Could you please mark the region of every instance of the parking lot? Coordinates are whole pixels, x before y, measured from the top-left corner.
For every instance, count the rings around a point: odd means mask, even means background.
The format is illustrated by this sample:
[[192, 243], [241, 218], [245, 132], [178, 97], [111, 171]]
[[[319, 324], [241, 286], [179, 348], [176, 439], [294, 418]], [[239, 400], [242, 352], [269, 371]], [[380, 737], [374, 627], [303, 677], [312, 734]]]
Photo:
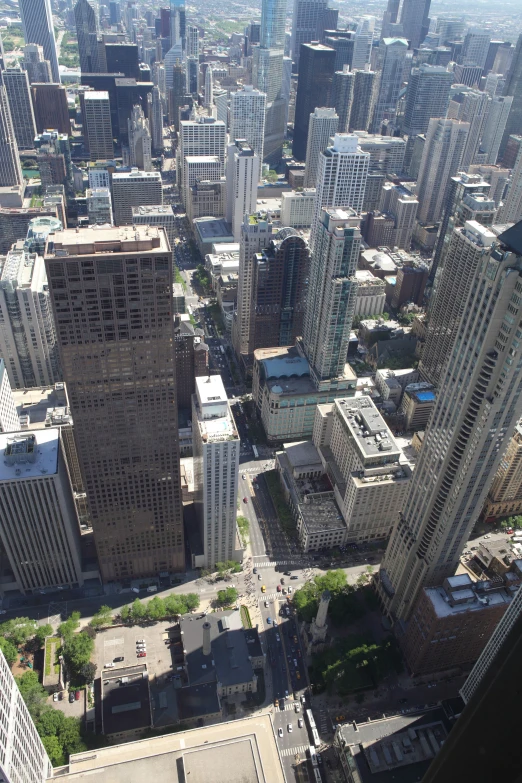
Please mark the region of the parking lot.
[[[171, 626], [167, 622], [163, 622], [148, 626], [118, 627], [109, 629], [98, 634], [96, 640], [96, 648], [98, 671], [103, 670], [106, 664], [113, 663], [115, 668], [133, 665], [137, 663], [147, 663], [151, 684], [159, 679], [166, 679], [171, 672], [172, 664], [170, 649], [165, 643], [164, 636]], [[145, 645], [145, 656], [137, 657], [138, 648], [136, 642], [142, 639]]]

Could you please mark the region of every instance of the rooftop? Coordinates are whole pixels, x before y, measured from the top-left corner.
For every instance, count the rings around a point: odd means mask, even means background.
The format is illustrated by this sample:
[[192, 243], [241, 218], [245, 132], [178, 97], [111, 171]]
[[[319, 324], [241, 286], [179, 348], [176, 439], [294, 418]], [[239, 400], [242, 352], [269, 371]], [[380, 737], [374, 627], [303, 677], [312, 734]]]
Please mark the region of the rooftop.
[[338, 415], [342, 417], [343, 421], [359, 451], [363, 461], [367, 459], [378, 458], [378, 461], [398, 462], [402, 453], [391, 432], [370, 397], [366, 396], [361, 397], [335, 400], [335, 405]]
[[212, 772], [212, 783], [284, 783], [284, 778], [271, 717], [265, 714], [134, 742], [102, 748], [71, 756], [67, 772], [59, 771], [59, 777], [68, 780], [89, 783], [94, 779], [99, 783], [141, 783], [149, 779], [169, 783], [183, 783], [189, 779], [192, 783], [208, 783], [210, 768]]
[[132, 206], [132, 212], [133, 216], [159, 215], [164, 216], [168, 215], [170, 217], [175, 218], [175, 214], [171, 205], [151, 205], [149, 206]]
[[[28, 422], [28, 428], [32, 431], [48, 427], [52, 424], [63, 424], [63, 414], [59, 416], [58, 411], [68, 412], [68, 423], [72, 423], [69, 410], [66, 406], [67, 401], [66, 397], [65, 384], [59, 382], [53, 386], [15, 390], [11, 390], [18, 415], [25, 418]], [[62, 420], [53, 420], [58, 418]]]
[[59, 441], [59, 428], [48, 428], [37, 432], [27, 431], [4, 433], [0, 433], [0, 481], [10, 481], [36, 478], [40, 479], [47, 475], [55, 475], [58, 471]]
[[222, 218], [206, 217], [201, 217], [193, 220], [195, 230], [199, 233], [202, 241], [207, 242], [214, 241], [218, 238], [222, 238], [231, 243], [233, 242], [233, 236], [230, 225]]
[[109, 100], [109, 93], [106, 91], [98, 91], [95, 90], [91, 91], [87, 91], [83, 93], [84, 100], [90, 101], [93, 100]]
[[129, 252], [138, 252], [170, 253], [170, 248], [165, 230], [161, 227], [135, 226], [110, 227], [106, 226], [95, 226], [85, 228], [67, 229], [50, 234], [46, 250], [46, 256], [93, 255], [99, 254], [105, 256], [125, 255]]
[[425, 594], [438, 618], [446, 618], [450, 616], [472, 611], [481, 611], [487, 608], [503, 605], [508, 606], [511, 602], [513, 596], [509, 590], [503, 587], [488, 590], [479, 588], [485, 588], [488, 583], [480, 582], [473, 582], [467, 574], [461, 574], [456, 576], [466, 578], [468, 584], [464, 587], [459, 585], [452, 589], [447, 580], [443, 586], [424, 588]]
[[102, 671], [101, 677], [103, 724], [104, 734], [112, 734], [150, 727], [152, 723], [149, 687], [148, 672], [146, 664], [137, 664], [132, 666]]
[[132, 168], [130, 172], [120, 172], [112, 174], [112, 179], [113, 183], [120, 180], [125, 181], [131, 179], [147, 179], [156, 180], [161, 184], [161, 173], [157, 171], [149, 172], [151, 171], [141, 171], [136, 168]]
[[196, 377], [196, 394], [193, 396], [199, 429], [203, 440], [207, 442], [216, 442], [226, 440], [239, 440], [237, 428], [228, 400], [227, 394], [220, 375], [214, 375]]

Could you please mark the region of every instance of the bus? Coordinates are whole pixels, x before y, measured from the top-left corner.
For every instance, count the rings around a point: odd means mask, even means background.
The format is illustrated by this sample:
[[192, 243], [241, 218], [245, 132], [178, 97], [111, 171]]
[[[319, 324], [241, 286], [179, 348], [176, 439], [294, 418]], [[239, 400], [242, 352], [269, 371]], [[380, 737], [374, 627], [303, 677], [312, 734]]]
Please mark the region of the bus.
[[315, 748], [319, 748], [321, 746], [321, 742], [318, 733], [313, 714], [311, 709], [307, 709], [305, 712], [306, 719], [310, 730]]
[[315, 748], [311, 745], [308, 750], [310, 758], [310, 760], [314, 768], [317, 768], [318, 766], [317, 756]]
[[256, 459], [260, 457], [259, 456], [257, 448], [255, 445], [252, 445], [252, 449], [255, 457]]
[[312, 730], [316, 728], [316, 726], [312, 711], [311, 709], [306, 709], [305, 714], [310, 730]]

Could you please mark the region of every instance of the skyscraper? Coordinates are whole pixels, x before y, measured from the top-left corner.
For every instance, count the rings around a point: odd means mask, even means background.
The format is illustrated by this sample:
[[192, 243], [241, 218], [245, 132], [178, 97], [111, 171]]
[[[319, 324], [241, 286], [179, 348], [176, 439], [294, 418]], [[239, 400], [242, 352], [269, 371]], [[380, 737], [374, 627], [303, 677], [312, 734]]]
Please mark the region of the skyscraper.
[[264, 158], [267, 162], [275, 164], [281, 159], [283, 140], [286, 132], [287, 102], [283, 93], [283, 60], [284, 56], [286, 4], [283, 0], [263, 0], [262, 7], [260, 37], [260, 46], [254, 48], [253, 67], [253, 72], [252, 76], [254, 87], [266, 94], [266, 107], [264, 153]]
[[50, 62], [53, 81], [59, 83], [60, 77], [54, 30], [50, 0], [20, 0], [19, 4], [25, 44], [37, 44], [43, 47], [45, 59]]
[[254, 213], [256, 209], [257, 191], [260, 176], [261, 160], [245, 139], [236, 139], [233, 143], [228, 145], [227, 152], [226, 177], [227, 181], [226, 216], [227, 222], [231, 224], [235, 243], [240, 240], [241, 229], [245, 216]]
[[383, 18], [381, 30], [381, 40], [389, 37], [395, 34], [394, 28], [397, 26], [397, 22], [400, 3], [400, 0], [388, 0], [386, 9], [383, 15]]
[[303, 330], [303, 348], [310, 365], [311, 376], [318, 389], [330, 385], [331, 380], [343, 376], [354, 312], [357, 284], [355, 276], [359, 254], [361, 240], [359, 215], [352, 209], [322, 206], [315, 227], [315, 239], [311, 255], [308, 291]]
[[53, 129], [68, 136], [71, 136], [71, 122], [69, 117], [67, 95], [65, 87], [57, 83], [33, 83], [31, 86], [36, 123], [38, 134], [47, 131], [45, 130]]
[[316, 188], [319, 167], [320, 153], [328, 148], [330, 138], [334, 136], [338, 129], [339, 119], [334, 108], [317, 108], [310, 116], [307, 146], [304, 185], [305, 188]]
[[2, 684], [2, 693], [3, 697], [0, 701], [0, 721], [4, 729], [0, 735], [0, 776], [8, 783], [16, 783], [24, 778], [32, 783], [44, 783], [53, 775], [53, 769], [37, 730], [14, 677], [1, 649], [0, 651], [0, 680]]
[[413, 147], [413, 142], [416, 135], [426, 133], [431, 118], [444, 117], [448, 108], [450, 89], [453, 82], [453, 74], [442, 67], [425, 64], [412, 69], [407, 88], [404, 115], [401, 128], [402, 133], [410, 137], [408, 147], [409, 149]]
[[522, 126], [522, 34], [520, 34], [506, 79], [504, 90], [504, 96], [513, 96], [513, 103], [506, 126], [499, 154], [501, 156], [503, 155], [510, 135], [515, 134], [519, 134]]
[[6, 68], [2, 73], [2, 78], [7, 94], [18, 149], [29, 150], [34, 149], [34, 138], [36, 134], [36, 126], [28, 76], [19, 66], [15, 68]]
[[91, 161], [104, 160], [112, 160], [114, 153], [109, 94], [105, 91], [87, 91], [82, 95], [83, 123], [83, 128], [85, 143]]
[[179, 110], [185, 103], [185, 98], [187, 94], [187, 76], [185, 68], [181, 61], [177, 60], [172, 69], [172, 82], [171, 86], [168, 90], [168, 112], [169, 124], [174, 125], [178, 131], [180, 119], [179, 114]]
[[251, 85], [244, 85], [241, 90], [230, 92], [230, 139], [245, 139], [250, 145], [261, 161], [263, 160], [266, 99], [266, 95]]
[[485, 155], [485, 163], [493, 165], [497, 163], [500, 148], [513, 103], [513, 97], [509, 96], [492, 96], [488, 106], [480, 142], [479, 152]]
[[152, 111], [151, 115], [152, 137], [152, 145], [153, 149], [156, 153], [160, 153], [164, 149], [163, 134], [163, 108], [160, 90], [158, 86], [154, 86], [152, 93]]
[[[161, 571], [183, 571], [184, 551], [174, 359], [174, 332], [172, 306], [172, 255], [164, 228], [127, 228], [68, 230], [52, 234], [46, 250], [46, 265], [62, 362], [74, 423], [74, 433], [89, 505], [102, 578], [106, 582], [154, 575]], [[74, 300], [69, 294], [74, 287]]]
[[452, 116], [459, 120], [469, 123], [469, 130], [460, 163], [462, 170], [467, 170], [469, 166], [473, 163], [477, 154], [485, 123], [491, 102], [490, 96], [481, 91], [473, 89], [468, 89], [461, 92], [453, 98], [451, 102]]
[[376, 95], [376, 88], [379, 83], [378, 73], [368, 68], [362, 71], [356, 71], [353, 88], [351, 111], [347, 130], [352, 131], [360, 130], [365, 131], [369, 129], [374, 110]]
[[521, 146], [514, 165], [506, 194], [499, 215], [499, 220], [506, 223], [515, 222], [522, 219], [522, 146]]
[[446, 191], [451, 177], [455, 175], [459, 169], [469, 130], [469, 123], [453, 120], [434, 118], [430, 120], [423, 151], [417, 183], [416, 194], [420, 204], [418, 215], [418, 220], [425, 223], [440, 220], [443, 210]]
[[295, 73], [299, 73], [300, 49], [301, 44], [317, 40], [317, 26], [322, 13], [327, 7], [327, 0], [294, 0], [292, 17], [291, 50]]
[[159, 205], [163, 203], [163, 195], [161, 173], [157, 171], [146, 172], [133, 168], [130, 172], [114, 173], [112, 179], [112, 189], [114, 212], [114, 222], [116, 226], [132, 225], [132, 207], [151, 205]]
[[27, 72], [30, 84], [36, 83], [48, 83], [52, 82], [52, 74], [50, 64], [44, 57], [43, 47], [36, 44], [27, 44], [23, 49], [23, 67]]
[[98, 50], [99, 52], [98, 34], [99, 30], [98, 21], [98, 6], [91, 0], [77, 0], [74, 9], [74, 13], [78, 44], [81, 71], [88, 73], [92, 73], [100, 71]]
[[363, 70], [366, 65], [370, 63], [375, 23], [375, 17], [371, 16], [366, 16], [361, 19], [357, 27], [355, 37], [355, 41], [352, 60], [352, 70]]
[[141, 106], [134, 106], [131, 117], [128, 121], [129, 155], [130, 161], [130, 165], [137, 168], [141, 171], [152, 171], [152, 141], [149, 120], [145, 118], [144, 112]]
[[8, 98], [5, 86], [1, 83], [0, 88], [0, 187], [11, 186], [22, 186], [23, 180], [18, 151]]
[[[445, 578], [454, 574], [462, 551], [479, 514], [490, 484], [522, 409], [519, 399], [522, 388], [522, 364], [520, 360], [518, 330], [510, 324], [519, 322], [521, 301], [518, 294], [522, 289], [522, 245], [519, 225], [505, 231], [493, 242], [470, 283], [460, 320], [456, 325], [457, 334], [447, 358], [433, 412], [430, 419], [406, 504], [393, 532], [382, 563], [377, 585], [379, 596], [386, 613], [395, 621], [407, 621], [421, 588], [441, 584]], [[446, 264], [442, 275], [450, 274]]]
[[0, 433], [18, 431], [20, 428], [20, 423], [13, 395], [11, 386], [6, 368], [4, 359], [0, 357]]
[[186, 200], [186, 189], [184, 181], [185, 156], [208, 156], [217, 157], [224, 167], [226, 151], [226, 131], [225, 124], [210, 117], [198, 116], [195, 120], [180, 121], [179, 140], [178, 169], [178, 181], [182, 199]]
[[310, 247], [313, 254], [315, 250], [315, 233], [324, 207], [333, 207], [352, 208], [355, 214], [361, 214], [370, 162], [370, 154], [361, 150], [359, 146], [359, 140], [356, 135], [339, 133], [335, 134], [333, 146], [328, 148], [320, 153], [319, 169], [317, 181], [317, 190], [315, 210], [311, 228]]
[[210, 64], [207, 67], [205, 74], [204, 97], [204, 106], [209, 109], [213, 103], [213, 79], [212, 68]]
[[403, 0], [400, 19], [403, 29], [403, 35], [409, 42], [411, 49], [418, 48], [428, 33], [430, 22], [429, 15], [431, 0]]
[[328, 106], [330, 101], [336, 53], [332, 48], [319, 44], [302, 44], [300, 56], [300, 71], [296, 99], [293, 146], [293, 156], [299, 160], [305, 160], [306, 154], [310, 116], [314, 111], [316, 107]]
[[372, 131], [380, 134], [383, 119], [395, 120], [399, 93], [403, 79], [404, 64], [409, 43], [403, 38], [383, 38], [380, 43], [378, 56], [381, 73], [378, 93], [376, 99], [372, 123]]
[[483, 69], [485, 65], [491, 41], [491, 33], [487, 30], [481, 27], [471, 27], [465, 35], [463, 43], [460, 60], [463, 65], [476, 65]]
[[331, 102], [339, 118], [338, 129], [339, 132], [349, 132], [349, 123], [352, 106], [353, 94], [355, 78], [355, 73], [350, 71], [349, 65], [345, 65], [342, 71], [336, 71], [333, 76]]

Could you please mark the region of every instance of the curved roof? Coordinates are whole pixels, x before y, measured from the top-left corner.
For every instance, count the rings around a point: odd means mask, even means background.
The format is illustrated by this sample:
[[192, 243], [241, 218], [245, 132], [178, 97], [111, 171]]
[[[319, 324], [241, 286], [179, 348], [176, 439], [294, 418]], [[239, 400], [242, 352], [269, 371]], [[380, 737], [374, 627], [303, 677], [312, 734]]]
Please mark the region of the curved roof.
[[302, 357], [276, 357], [265, 359], [261, 361], [266, 379], [274, 379], [296, 377], [302, 377], [308, 375], [310, 371], [308, 361]]
[[294, 228], [290, 227], [283, 227], [274, 235], [274, 240], [282, 241], [292, 236], [300, 237], [300, 234]]

